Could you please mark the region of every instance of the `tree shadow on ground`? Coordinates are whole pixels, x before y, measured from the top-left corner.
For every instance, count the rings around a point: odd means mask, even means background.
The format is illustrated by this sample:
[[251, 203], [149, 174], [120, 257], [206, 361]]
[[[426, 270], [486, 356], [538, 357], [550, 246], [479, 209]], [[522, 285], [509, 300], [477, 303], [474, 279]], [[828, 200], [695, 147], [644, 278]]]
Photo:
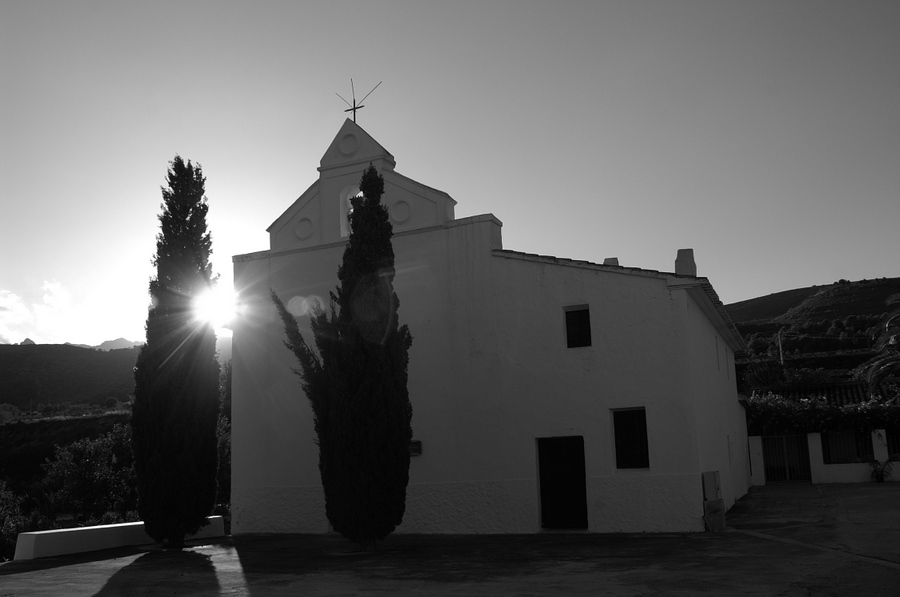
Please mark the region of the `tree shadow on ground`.
[[0, 566], [0, 577], [7, 575], [36, 571], [51, 570], [59, 567], [74, 566], [112, 559], [127, 557], [145, 552], [146, 548], [139, 546], [128, 546], [105, 550], [45, 557], [26, 560], [19, 560], [4, 562]]
[[337, 535], [267, 534], [233, 536], [233, 541], [250, 594], [265, 594], [270, 579], [284, 580], [289, 577], [294, 580], [314, 575], [351, 574], [363, 582], [384, 580], [446, 583], [485, 582], [507, 577], [528, 575], [544, 568], [550, 562], [562, 559], [573, 561], [593, 561], [598, 552], [604, 554], [611, 550], [618, 551], [629, 541], [619, 536], [557, 534], [543, 535], [391, 535], [379, 542], [376, 552], [360, 552], [355, 544]]
[[209, 595], [217, 595], [220, 588], [213, 563], [209, 555], [186, 549], [180, 551], [158, 549], [145, 554], [111, 576], [102, 589], [94, 597], [130, 596], [148, 594]]

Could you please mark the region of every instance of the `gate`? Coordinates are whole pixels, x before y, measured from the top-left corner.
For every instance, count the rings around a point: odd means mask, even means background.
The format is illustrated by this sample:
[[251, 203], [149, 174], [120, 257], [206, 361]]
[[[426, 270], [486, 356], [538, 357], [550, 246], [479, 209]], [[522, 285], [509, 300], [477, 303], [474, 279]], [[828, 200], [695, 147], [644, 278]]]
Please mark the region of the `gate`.
[[811, 481], [811, 475], [807, 435], [787, 435], [785, 436], [767, 436], [762, 438], [764, 463], [766, 484], [784, 482]]

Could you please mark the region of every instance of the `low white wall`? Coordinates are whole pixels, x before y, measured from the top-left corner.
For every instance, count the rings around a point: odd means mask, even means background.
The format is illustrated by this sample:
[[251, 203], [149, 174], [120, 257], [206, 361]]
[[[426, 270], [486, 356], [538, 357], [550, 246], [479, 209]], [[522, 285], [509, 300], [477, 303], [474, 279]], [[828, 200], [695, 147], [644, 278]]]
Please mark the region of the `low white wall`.
[[[871, 481], [871, 464], [864, 463], [825, 464], [823, 453], [820, 433], [807, 433], [807, 441], [810, 463], [811, 483], [815, 484], [838, 483], [859, 483]], [[752, 436], [748, 438], [749, 444], [752, 472], [751, 479], [751, 485], [766, 485], [762, 445], [762, 438], [758, 436]], [[886, 435], [884, 430], [876, 430], [871, 433], [875, 461], [887, 461], [889, 457], [886, 441]], [[886, 481], [900, 480], [900, 467], [897, 468], [896, 475], [887, 477]]]
[[[820, 433], [809, 433], [808, 439], [811, 467], [811, 478], [813, 484], [826, 483], [859, 483], [872, 481], [872, 469], [870, 463], [824, 464]], [[884, 430], [879, 429], [872, 432], [871, 437], [874, 455], [874, 459], [880, 461], [887, 461], [889, 457], [886, 441], [886, 435]], [[892, 476], [888, 477], [888, 481], [893, 480]]]
[[[25, 560], [37, 558], [94, 551], [124, 546], [155, 543], [144, 531], [144, 522], [127, 523], [21, 533], [18, 535], [14, 560]], [[209, 524], [188, 539], [197, 539], [224, 536], [224, 520], [222, 516], [208, 517]]]

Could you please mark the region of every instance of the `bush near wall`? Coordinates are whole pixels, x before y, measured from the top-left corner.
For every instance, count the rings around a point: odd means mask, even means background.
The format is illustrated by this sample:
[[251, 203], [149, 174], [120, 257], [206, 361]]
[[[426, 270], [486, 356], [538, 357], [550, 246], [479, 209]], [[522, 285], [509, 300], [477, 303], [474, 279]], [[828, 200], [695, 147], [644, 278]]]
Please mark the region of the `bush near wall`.
[[813, 433], [829, 431], [856, 431], [867, 432], [877, 429], [900, 431], [900, 404], [895, 400], [886, 401], [876, 400], [842, 406], [829, 404], [824, 398], [788, 399], [776, 394], [770, 393], [762, 395], [753, 395], [748, 402], [747, 413], [748, 435], [779, 435]]
[[8, 488], [4, 481], [0, 479], [0, 562], [13, 559], [17, 540], [19, 533], [51, 529], [56, 527], [51, 520], [36, 511], [28, 513], [23, 512], [22, 507], [23, 499]]
[[54, 456], [55, 446], [60, 445], [64, 446], [85, 438], [95, 439], [109, 432], [118, 424], [128, 424], [130, 416], [127, 412], [94, 416], [37, 420], [31, 421], [15, 421], [2, 426], [0, 434], [0, 480], [5, 481], [9, 489], [20, 495], [27, 493], [44, 478], [42, 464]]

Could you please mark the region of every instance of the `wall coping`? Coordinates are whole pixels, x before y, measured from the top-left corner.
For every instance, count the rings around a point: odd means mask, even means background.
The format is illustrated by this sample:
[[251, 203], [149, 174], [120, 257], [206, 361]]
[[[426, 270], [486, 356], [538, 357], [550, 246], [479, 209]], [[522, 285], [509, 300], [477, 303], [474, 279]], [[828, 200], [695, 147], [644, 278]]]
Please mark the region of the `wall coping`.
[[[37, 558], [87, 552], [132, 545], [141, 545], [157, 543], [144, 532], [144, 522], [138, 522], [60, 529], [20, 533], [17, 539], [14, 560], [27, 560]], [[222, 516], [212, 516], [207, 518], [208, 524], [187, 539], [199, 539], [224, 536], [224, 520]]]

